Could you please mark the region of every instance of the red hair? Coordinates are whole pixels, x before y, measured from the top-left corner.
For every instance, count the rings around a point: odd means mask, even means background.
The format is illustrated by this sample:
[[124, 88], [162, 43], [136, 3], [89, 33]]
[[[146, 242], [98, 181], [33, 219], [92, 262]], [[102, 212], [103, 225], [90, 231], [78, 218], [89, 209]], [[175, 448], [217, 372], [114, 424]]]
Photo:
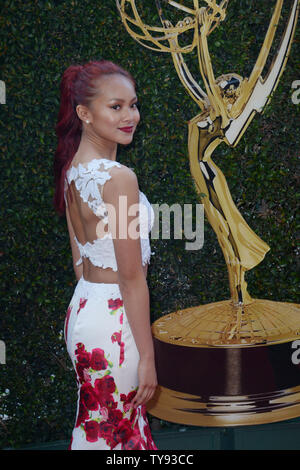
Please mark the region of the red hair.
[[64, 184], [66, 172], [80, 144], [82, 128], [82, 121], [78, 116], [76, 110], [76, 105], [81, 104], [87, 106], [97, 95], [99, 91], [98, 79], [105, 75], [116, 74], [120, 74], [128, 78], [136, 88], [135, 81], [131, 74], [115, 63], [103, 59], [99, 61], [91, 61], [83, 65], [72, 65], [67, 68], [63, 74], [60, 86], [60, 105], [57, 122], [55, 129], [58, 140], [57, 148], [54, 159], [54, 170], [55, 192], [53, 200], [53, 206], [60, 216], [65, 215]]

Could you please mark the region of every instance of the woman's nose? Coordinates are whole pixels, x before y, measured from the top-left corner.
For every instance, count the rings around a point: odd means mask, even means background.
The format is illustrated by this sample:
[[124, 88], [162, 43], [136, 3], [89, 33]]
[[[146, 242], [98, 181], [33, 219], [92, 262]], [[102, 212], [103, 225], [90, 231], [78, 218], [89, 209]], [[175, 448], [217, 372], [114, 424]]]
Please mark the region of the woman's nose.
[[135, 109], [130, 107], [131, 108], [126, 108], [125, 107], [124, 112], [122, 116], [122, 119], [125, 121], [131, 122], [136, 120], [136, 111]]

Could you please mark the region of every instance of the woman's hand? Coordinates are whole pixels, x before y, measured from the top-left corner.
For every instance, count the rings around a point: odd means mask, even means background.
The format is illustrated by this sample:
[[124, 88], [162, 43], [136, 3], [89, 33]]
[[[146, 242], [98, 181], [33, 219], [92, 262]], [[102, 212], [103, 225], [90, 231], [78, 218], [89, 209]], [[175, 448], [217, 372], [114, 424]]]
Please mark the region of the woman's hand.
[[135, 408], [149, 401], [152, 397], [154, 393], [157, 386], [157, 377], [154, 358], [153, 359], [145, 358], [141, 358], [139, 362], [138, 368], [138, 372], [139, 384], [137, 393], [130, 404]]

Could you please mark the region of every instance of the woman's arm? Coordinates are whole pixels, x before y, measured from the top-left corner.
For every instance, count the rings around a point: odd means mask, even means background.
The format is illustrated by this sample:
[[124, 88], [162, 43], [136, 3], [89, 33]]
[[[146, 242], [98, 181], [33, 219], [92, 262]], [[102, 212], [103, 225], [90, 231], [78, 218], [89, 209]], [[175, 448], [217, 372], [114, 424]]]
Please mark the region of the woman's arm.
[[[136, 395], [132, 402], [133, 406], [138, 406], [148, 401], [153, 396], [157, 383], [155, 364], [153, 340], [151, 329], [150, 316], [149, 293], [147, 282], [143, 271], [140, 238], [134, 238], [138, 233], [134, 229], [137, 225], [138, 212], [134, 215], [128, 215], [128, 211], [133, 204], [139, 204], [139, 190], [137, 178], [134, 172], [126, 167], [111, 170], [112, 178], [104, 185], [103, 200], [115, 208], [115, 221], [108, 212], [109, 227], [111, 232], [115, 235], [113, 239], [118, 270], [119, 284], [126, 313], [140, 357], [138, 372], [139, 378], [139, 387]], [[125, 215], [124, 204], [125, 199], [127, 207], [127, 212]], [[123, 196], [122, 201], [119, 196]], [[119, 237], [123, 233], [123, 238]]]
[[80, 259], [80, 253], [77, 245], [74, 239], [75, 234], [74, 231], [71, 221], [69, 213], [68, 206], [66, 206], [66, 215], [67, 223], [70, 239], [72, 254], [73, 262], [73, 266], [76, 278], [78, 280], [80, 279], [83, 273], [83, 266], [82, 262], [79, 266], [76, 266], [76, 262]]

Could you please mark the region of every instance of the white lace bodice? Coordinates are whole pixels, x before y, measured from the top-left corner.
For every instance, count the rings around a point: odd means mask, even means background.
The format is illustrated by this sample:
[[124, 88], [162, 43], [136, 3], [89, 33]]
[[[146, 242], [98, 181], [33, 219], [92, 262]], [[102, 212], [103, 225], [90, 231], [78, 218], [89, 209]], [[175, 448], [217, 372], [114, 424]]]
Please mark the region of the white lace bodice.
[[[71, 166], [66, 172], [64, 197], [67, 206], [66, 192], [68, 188], [68, 183], [75, 182], [75, 186], [84, 202], [86, 202], [95, 215], [103, 221], [104, 225], [108, 224], [107, 210], [104, 202], [102, 198], [104, 183], [111, 178], [109, 171], [113, 166], [121, 167], [121, 163], [104, 158], [96, 158], [87, 163], [87, 167], [79, 163], [78, 166]], [[111, 268], [117, 272], [117, 265], [112, 236], [111, 232], [107, 232], [102, 238], [96, 238], [92, 243], [88, 242], [83, 245], [74, 237], [80, 253], [80, 257], [76, 265], [82, 264], [82, 257], [88, 257], [93, 265], [104, 268]], [[144, 265], [150, 261], [151, 253], [149, 234], [153, 226], [154, 220], [154, 212], [152, 207], [144, 193], [139, 190], [139, 216], [142, 263]]]

